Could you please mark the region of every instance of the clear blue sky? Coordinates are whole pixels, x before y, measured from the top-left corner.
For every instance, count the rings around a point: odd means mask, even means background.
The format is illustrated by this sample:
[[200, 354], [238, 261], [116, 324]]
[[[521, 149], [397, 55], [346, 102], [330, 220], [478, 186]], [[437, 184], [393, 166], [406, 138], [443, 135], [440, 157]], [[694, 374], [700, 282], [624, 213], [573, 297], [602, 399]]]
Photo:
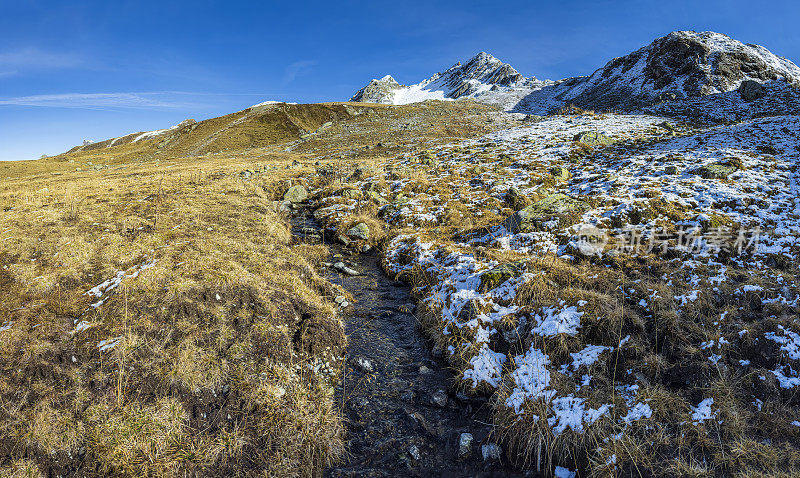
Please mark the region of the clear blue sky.
[[800, 2], [793, 0], [754, 2], [750, 0], [704, 1], [503, 1], [499, 2], [437, 1], [412, 2], [406, 1], [247, 2], [195, 0], [190, 2], [106, 0], [100, 1], [48, 1], [0, 0], [0, 160], [25, 159], [61, 152], [85, 139], [100, 140], [136, 131], [166, 128], [186, 118], [202, 119], [228, 113], [268, 99], [304, 102], [346, 100], [370, 79], [390, 73], [402, 83], [413, 83], [484, 50], [510, 63], [526, 76], [554, 79], [590, 73], [614, 57], [624, 55], [673, 30], [715, 30], [747, 43], [756, 43], [800, 63]]

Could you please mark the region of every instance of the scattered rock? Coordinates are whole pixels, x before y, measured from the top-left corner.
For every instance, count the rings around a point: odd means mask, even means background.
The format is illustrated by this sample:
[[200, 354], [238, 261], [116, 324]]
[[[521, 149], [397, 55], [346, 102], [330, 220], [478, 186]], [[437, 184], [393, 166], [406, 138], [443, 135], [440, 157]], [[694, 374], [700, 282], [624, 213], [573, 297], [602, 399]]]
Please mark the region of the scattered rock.
[[296, 185], [291, 187], [290, 187], [284, 195], [284, 200], [293, 203], [300, 203], [304, 201], [308, 198], [308, 193], [305, 187], [301, 185]]
[[351, 360], [351, 363], [358, 369], [364, 373], [370, 373], [374, 372], [374, 367], [372, 363], [369, 359], [362, 357], [358, 357]]
[[434, 392], [431, 398], [432, 402], [436, 405], [443, 408], [447, 405], [448, 399], [447, 393], [443, 390], [438, 390]]
[[518, 211], [505, 220], [505, 228], [514, 233], [529, 232], [542, 228], [544, 223], [553, 219], [557, 219], [565, 223], [567, 219], [576, 219], [578, 214], [589, 209], [589, 205], [585, 202], [571, 197], [561, 193], [557, 193], [540, 200]]
[[678, 169], [677, 167], [673, 165], [668, 165], [670, 166], [665, 167], [664, 172], [669, 175], [673, 175], [678, 174]]
[[368, 241], [370, 237], [370, 233], [369, 226], [365, 223], [361, 222], [347, 230], [346, 235], [352, 239]]
[[614, 141], [614, 139], [602, 133], [598, 132], [590, 131], [582, 132], [577, 134], [573, 137], [573, 141], [577, 142], [582, 143], [589, 146], [606, 146], [612, 144]]
[[741, 95], [742, 99], [748, 102], [753, 101], [764, 96], [766, 92], [762, 84], [757, 81], [753, 80], [744, 80], [740, 85], [738, 89], [739, 94]]
[[352, 242], [347, 236], [340, 234], [336, 235], [336, 239], [346, 247], [350, 246]]
[[386, 199], [382, 197], [378, 191], [372, 190], [368, 190], [366, 193], [367, 197], [371, 199], [380, 205], [382, 205], [388, 203]]
[[472, 453], [473, 435], [470, 433], [461, 433], [459, 439], [459, 443], [458, 454], [459, 458], [466, 458]]
[[339, 206], [333, 205], [334, 206], [329, 206], [316, 209], [313, 214], [314, 219], [320, 222], [336, 213], [339, 209]]
[[354, 199], [358, 199], [362, 197], [362, 194], [360, 190], [352, 188], [348, 188], [341, 191], [341, 196], [345, 198]]
[[333, 268], [337, 271], [345, 274], [351, 276], [355, 276], [359, 275], [359, 273], [353, 269], [347, 266], [342, 262], [337, 262], [333, 264]]
[[431, 370], [427, 367], [424, 365], [423, 365], [419, 367], [419, 373], [422, 374], [427, 374], [431, 373]]
[[515, 187], [511, 187], [507, 192], [505, 196], [505, 201], [510, 207], [516, 211], [524, 208], [530, 204], [529, 198], [523, 194]]
[[419, 460], [421, 457], [419, 449], [416, 445], [412, 445], [408, 448], [408, 452], [411, 457], [415, 460]]
[[556, 180], [560, 182], [564, 182], [568, 181], [571, 177], [570, 171], [566, 168], [562, 166], [555, 166], [550, 169], [550, 173], [554, 176]]
[[512, 278], [519, 277], [526, 271], [527, 267], [526, 261], [523, 260], [514, 262], [502, 264], [485, 272], [481, 276], [481, 282], [479, 288], [479, 292], [484, 293], [497, 287]]
[[497, 461], [500, 459], [502, 451], [498, 445], [493, 443], [489, 443], [481, 446], [482, 457], [484, 461]]
[[733, 173], [739, 169], [736, 165], [729, 162], [723, 163], [714, 163], [703, 166], [697, 169], [695, 173], [706, 179], [726, 179]]

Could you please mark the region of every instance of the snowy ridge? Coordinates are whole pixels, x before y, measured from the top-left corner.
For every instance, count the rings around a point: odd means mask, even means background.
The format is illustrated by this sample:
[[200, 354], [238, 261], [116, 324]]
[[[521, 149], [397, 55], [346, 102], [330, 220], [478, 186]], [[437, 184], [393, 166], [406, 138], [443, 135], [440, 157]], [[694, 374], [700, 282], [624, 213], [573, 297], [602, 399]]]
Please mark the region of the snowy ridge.
[[[787, 101], [793, 109], [800, 100], [795, 88], [800, 87], [800, 68], [788, 59], [775, 55], [762, 46], [742, 43], [723, 34], [710, 32], [677, 31], [656, 39], [652, 43], [629, 54], [612, 60], [589, 76], [572, 77], [555, 82], [524, 77], [509, 65], [482, 51], [463, 65], [459, 64], [414, 85], [401, 85], [391, 76], [373, 80], [350, 100], [399, 105], [431, 100], [443, 100], [467, 98], [517, 112], [545, 115], [572, 104], [583, 108], [630, 111], [661, 104], [679, 105], [699, 99], [734, 92], [749, 81], [768, 86], [765, 92], [755, 92], [773, 99], [777, 93], [780, 101], [769, 103], [770, 109], [780, 109], [779, 114], [785, 114]], [[752, 99], [736, 93], [725, 98], [725, 106], [709, 116], [719, 119], [731, 116], [740, 118]], [[705, 111], [705, 107], [693, 107], [692, 112]]]
[[568, 104], [599, 109], [632, 109], [664, 102], [678, 101], [734, 91], [749, 79], [758, 83], [775, 82], [800, 86], [800, 68], [786, 58], [778, 57], [762, 46], [744, 44], [719, 33], [681, 31], [673, 32], [630, 54], [611, 61], [588, 77], [571, 78], [534, 92], [520, 104], [517, 108], [548, 114], [554, 107]]
[[463, 64], [457, 63], [448, 69], [418, 83], [406, 86], [399, 84], [392, 76], [387, 75], [379, 80], [375, 79], [355, 94], [350, 101], [356, 101], [400, 105], [430, 100], [449, 100], [463, 98], [473, 98], [483, 102], [510, 107], [535, 89], [551, 83], [547, 81], [540, 81], [535, 78], [525, 78], [510, 65], [485, 52], [481, 52]]

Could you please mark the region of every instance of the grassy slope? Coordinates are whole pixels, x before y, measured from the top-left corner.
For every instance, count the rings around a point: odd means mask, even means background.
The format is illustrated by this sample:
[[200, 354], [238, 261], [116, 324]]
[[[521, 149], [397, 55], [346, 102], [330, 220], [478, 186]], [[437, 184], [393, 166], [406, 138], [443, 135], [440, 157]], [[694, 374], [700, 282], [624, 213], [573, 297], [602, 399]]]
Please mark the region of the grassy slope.
[[[275, 212], [273, 203], [290, 184], [315, 178], [310, 160], [341, 167], [342, 156], [376, 160], [390, 148], [414, 147], [417, 142], [466, 137], [492, 128], [481, 115], [487, 108], [471, 105], [416, 106], [404, 108], [332, 104], [260, 108], [206, 121], [159, 146], [160, 139], [94, 148], [36, 161], [0, 163], [0, 340], [0, 476], [36, 476], [40, 473], [86, 476], [311, 475], [342, 455], [342, 426], [331, 396], [345, 340], [330, 298], [338, 293], [315, 272], [326, 251], [320, 246], [292, 245], [286, 219]], [[318, 128], [327, 120], [335, 125], [298, 144], [298, 134]], [[100, 298], [86, 292], [121, 276], [119, 287], [98, 289]], [[382, 148], [363, 149], [389, 139], [395, 144]], [[290, 143], [296, 152], [281, 152]], [[240, 172], [258, 171], [245, 179]]]
[[[301, 174], [303, 170], [282, 170], [245, 182], [235, 174], [252, 163], [228, 160], [224, 163], [193, 161], [168, 171], [151, 163], [119, 171], [72, 173], [63, 176], [6, 180], [0, 187], [2, 244], [0, 248], [0, 322], [9, 327], [1, 333], [4, 346], [0, 355], [0, 467], [19, 466], [23, 458], [60, 474], [79, 469], [81, 474], [167, 475], [188, 473], [217, 474], [265, 470], [278, 474], [309, 473], [341, 455], [341, 430], [337, 413], [333, 408], [330, 375], [310, 373], [308, 364], [328, 363], [334, 373], [333, 358], [345, 345], [341, 326], [326, 298], [333, 293], [313, 268], [325, 253], [321, 247], [291, 246], [287, 223], [273, 211], [271, 201], [285, 185], [279, 180]], [[84, 293], [125, 270], [129, 276], [145, 263], [153, 266], [126, 280], [95, 309], [98, 299]], [[116, 346], [102, 353], [97, 344], [109, 339], [119, 340]], [[76, 321], [90, 327], [76, 332]]]

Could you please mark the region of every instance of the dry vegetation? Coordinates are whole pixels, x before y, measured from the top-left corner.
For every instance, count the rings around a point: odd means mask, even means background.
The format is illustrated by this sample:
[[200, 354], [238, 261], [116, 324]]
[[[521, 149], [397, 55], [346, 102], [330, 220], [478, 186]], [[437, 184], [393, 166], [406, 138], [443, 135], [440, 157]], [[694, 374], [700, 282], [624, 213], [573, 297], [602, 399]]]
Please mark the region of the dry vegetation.
[[[317, 181], [312, 163], [321, 159], [335, 171], [349, 170], [349, 157], [374, 158], [387, 149], [374, 144], [392, 135], [391, 121], [404, 125], [407, 137], [434, 139], [445, 133], [425, 123], [408, 127], [419, 117], [442, 115], [436, 108], [384, 109], [374, 105], [269, 105], [210, 120], [133, 143], [137, 134], [80, 148], [46, 160], [0, 163], [0, 386], [0, 476], [251, 476], [315, 476], [344, 453], [342, 423], [332, 398], [346, 339], [331, 298], [340, 293], [316, 273], [327, 253], [325, 247], [293, 243], [287, 219], [275, 204], [290, 185]], [[340, 135], [360, 131], [360, 139], [342, 145]], [[469, 107], [476, 115], [486, 108]], [[446, 133], [471, 134], [449, 128]]]
[[[599, 477], [620, 474], [635, 476], [791, 476], [800, 470], [798, 400], [791, 388], [781, 388], [773, 372], [789, 362], [779, 345], [762, 337], [794, 325], [796, 305], [763, 301], [768, 293], [797, 284], [797, 262], [770, 256], [759, 270], [728, 256], [717, 258], [727, 271], [726, 281], [708, 287], [717, 270], [699, 262], [688, 268], [679, 254], [568, 256], [553, 253], [569, 234], [538, 235], [527, 252], [496, 243], [498, 228], [511, 213], [569, 187], [569, 168], [595, 184], [608, 181], [609, 191], [589, 191], [581, 199], [595, 209], [626, 186], [613, 175], [628, 157], [677, 135], [692, 135], [694, 126], [668, 130], [650, 124], [604, 155], [591, 145], [550, 139], [517, 151], [490, 140], [454, 143], [522, 123], [470, 102], [428, 102], [397, 108], [374, 105], [280, 105], [250, 109], [141, 142], [97, 145], [43, 161], [0, 164], [0, 304], [0, 475], [35, 476], [41, 472], [73, 476], [314, 475], [345, 453], [342, 425], [331, 396], [346, 338], [330, 300], [338, 293], [316, 273], [327, 252], [324, 247], [293, 243], [278, 200], [293, 183], [308, 186], [316, 218], [332, 235], [356, 248], [375, 247], [383, 251], [386, 269], [411, 283], [420, 300], [419, 320], [455, 373], [454, 389], [492, 395], [497, 433], [509, 462], [548, 473], [561, 464]], [[497, 322], [487, 344], [508, 357], [495, 388], [464, 376], [481, 347], [477, 327], [448, 328], [442, 317], [451, 300], [442, 283], [454, 269], [453, 259], [475, 264], [474, 286], [481, 294], [494, 289], [479, 276], [499, 264], [526, 271], [527, 281], [494, 305], [516, 309]], [[550, 402], [527, 398], [521, 414], [505, 404], [517, 384], [510, 378], [516, 359], [535, 348], [552, 361], [549, 389], [563, 397], [580, 396], [587, 408], [612, 407], [584, 429], [553, 433]], [[641, 190], [639, 206], [607, 218], [602, 227], [615, 228], [662, 218], [673, 224], [697, 216], [691, 207], [666, 200], [656, 187]], [[544, 308], [583, 303], [580, 333], [544, 337], [533, 332], [531, 319]], [[556, 129], [565, 131], [587, 117], [612, 124], [616, 117], [569, 109]], [[594, 362], [571, 369], [572, 357], [591, 345], [607, 347]], [[475, 300], [459, 310], [461, 323], [493, 311]], [[713, 398], [714, 419], [695, 421], [693, 411], [707, 398]], [[628, 422], [622, 418], [636, 403], [647, 404], [653, 413]], [[511, 193], [504, 184], [525, 173], [524, 194]], [[370, 238], [347, 237], [347, 230], [364, 223]], [[717, 227], [730, 219], [711, 213], [703, 227]], [[679, 299], [697, 286], [699, 292], [687, 307]], [[544, 149], [562, 155], [539, 160]]]
[[[244, 181], [238, 172], [254, 165], [239, 158], [209, 160], [187, 160], [169, 170], [152, 162], [117, 171], [75, 172], [57, 176], [21, 176], [0, 183], [0, 321], [3, 346], [0, 356], [0, 475], [24, 476], [35, 462], [42, 472], [75, 476], [161, 476], [258, 474], [309, 475], [342, 455], [342, 428], [332, 400], [332, 385], [345, 339], [338, 318], [328, 301], [333, 292], [314, 270], [326, 253], [322, 246], [292, 245], [286, 219], [275, 212], [272, 201], [305, 169], [285, 169], [285, 160], [270, 161], [273, 172]], [[86, 292], [114, 277], [122, 279], [118, 287], [99, 288], [100, 298]]]

